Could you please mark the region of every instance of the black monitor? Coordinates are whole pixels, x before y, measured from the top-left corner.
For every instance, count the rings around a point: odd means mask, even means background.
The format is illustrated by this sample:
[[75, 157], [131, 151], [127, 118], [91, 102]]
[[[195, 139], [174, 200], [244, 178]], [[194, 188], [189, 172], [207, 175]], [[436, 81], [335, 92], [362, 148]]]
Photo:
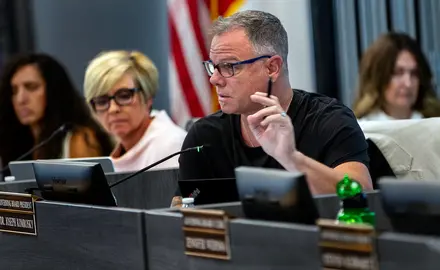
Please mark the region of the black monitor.
[[430, 235], [440, 236], [440, 183], [436, 181], [427, 181], [401, 180], [389, 177], [380, 179], [379, 184], [382, 204], [383, 208], [389, 219], [393, 230], [397, 232], [413, 234]]
[[233, 178], [222, 178], [218, 179], [208, 179], [186, 180], [179, 180], [179, 186], [182, 197], [188, 197], [192, 194], [196, 193], [197, 195], [194, 200], [194, 205], [201, 205], [218, 203], [235, 202], [239, 201], [239, 198], [236, 185], [236, 180]]
[[60, 201], [62, 202], [86, 204], [105, 206], [116, 206], [116, 200], [110, 189], [105, 175], [99, 163], [81, 162], [68, 162], [46, 161], [35, 161], [33, 165], [36, 181], [42, 197], [46, 200]]
[[237, 167], [235, 171], [237, 186], [242, 203], [243, 211], [246, 217], [252, 219], [256, 219], [289, 222], [307, 224], [315, 224], [318, 217], [319, 217], [317, 209], [307, 183], [303, 174], [298, 172], [294, 173], [283, 170], [251, 167]]

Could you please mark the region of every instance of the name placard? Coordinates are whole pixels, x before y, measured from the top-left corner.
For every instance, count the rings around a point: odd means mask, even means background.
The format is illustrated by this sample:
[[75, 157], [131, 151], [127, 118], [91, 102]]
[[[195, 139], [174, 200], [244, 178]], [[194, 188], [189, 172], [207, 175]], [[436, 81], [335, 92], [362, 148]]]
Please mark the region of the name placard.
[[317, 224], [320, 229], [320, 238], [319, 243], [321, 251], [321, 258], [323, 269], [366, 270], [378, 270], [378, 263], [376, 249], [376, 239], [374, 227], [362, 224], [354, 224], [340, 223], [334, 220], [319, 219]]
[[231, 257], [228, 222], [230, 218], [224, 210], [208, 210], [202, 209], [182, 208], [181, 211], [183, 215], [183, 226], [185, 250], [186, 255], [203, 257], [216, 259], [229, 260]]
[[30, 194], [25, 194], [4, 192], [0, 192], [0, 231], [3, 232], [32, 235], [37, 235], [36, 221], [35, 214], [35, 209], [34, 202], [38, 199]]

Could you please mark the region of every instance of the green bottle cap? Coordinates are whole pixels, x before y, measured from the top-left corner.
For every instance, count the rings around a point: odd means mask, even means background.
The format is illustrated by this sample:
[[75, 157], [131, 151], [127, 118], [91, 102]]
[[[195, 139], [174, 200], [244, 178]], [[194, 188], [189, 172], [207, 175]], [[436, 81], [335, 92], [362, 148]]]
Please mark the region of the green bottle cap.
[[336, 184], [336, 192], [337, 196], [341, 199], [345, 199], [355, 197], [357, 194], [362, 193], [362, 187], [359, 182], [356, 181], [349, 178], [348, 174], [345, 174], [344, 178]]

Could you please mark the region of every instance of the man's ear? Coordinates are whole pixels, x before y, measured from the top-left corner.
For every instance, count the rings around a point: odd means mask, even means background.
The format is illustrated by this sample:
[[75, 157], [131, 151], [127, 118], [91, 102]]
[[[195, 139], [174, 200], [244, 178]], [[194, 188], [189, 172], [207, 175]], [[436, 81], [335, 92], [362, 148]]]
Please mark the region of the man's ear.
[[271, 57], [266, 63], [268, 75], [271, 79], [274, 83], [280, 75], [282, 71], [283, 64], [283, 60], [279, 55], [275, 55]]

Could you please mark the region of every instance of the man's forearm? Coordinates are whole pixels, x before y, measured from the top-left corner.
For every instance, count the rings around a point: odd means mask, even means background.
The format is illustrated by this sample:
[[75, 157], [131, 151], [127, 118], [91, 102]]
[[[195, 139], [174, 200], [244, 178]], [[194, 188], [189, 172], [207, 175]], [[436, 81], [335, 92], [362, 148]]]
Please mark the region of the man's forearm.
[[371, 180], [367, 168], [358, 167], [358, 164], [349, 164], [350, 162], [341, 165], [333, 169], [306, 156], [299, 151], [295, 151], [292, 156], [284, 161], [280, 162], [285, 169], [289, 171], [299, 171], [305, 174], [307, 180], [311, 191], [314, 194], [330, 194], [336, 192], [336, 184], [343, 178], [345, 174], [348, 174], [350, 178], [357, 180], [367, 190], [372, 189]]

